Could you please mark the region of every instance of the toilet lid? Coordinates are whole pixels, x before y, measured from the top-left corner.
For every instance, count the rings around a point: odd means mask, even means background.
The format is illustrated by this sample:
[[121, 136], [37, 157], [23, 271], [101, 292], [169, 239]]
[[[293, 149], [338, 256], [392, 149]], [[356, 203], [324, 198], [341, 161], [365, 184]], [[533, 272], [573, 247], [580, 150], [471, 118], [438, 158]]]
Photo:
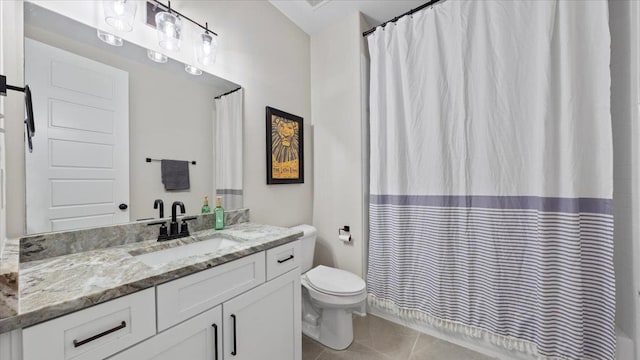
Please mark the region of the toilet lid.
[[324, 266], [320, 265], [307, 272], [306, 275], [308, 282], [315, 290], [332, 295], [353, 295], [361, 293], [365, 290], [366, 285], [364, 280], [358, 276], [347, 271]]

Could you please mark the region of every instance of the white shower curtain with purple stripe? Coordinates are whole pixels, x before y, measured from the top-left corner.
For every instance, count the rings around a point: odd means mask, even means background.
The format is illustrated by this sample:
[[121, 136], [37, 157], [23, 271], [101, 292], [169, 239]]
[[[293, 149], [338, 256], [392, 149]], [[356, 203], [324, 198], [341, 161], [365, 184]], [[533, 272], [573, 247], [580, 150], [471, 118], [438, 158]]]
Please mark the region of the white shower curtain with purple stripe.
[[610, 106], [610, 44], [607, 1], [507, 0], [496, 1], [448, 0], [378, 30], [367, 38], [371, 59], [370, 125], [371, 147], [369, 268], [367, 276], [370, 305], [446, 330], [483, 338], [510, 349], [524, 351], [541, 358], [613, 360], [615, 351], [615, 289], [613, 268], [612, 145]]

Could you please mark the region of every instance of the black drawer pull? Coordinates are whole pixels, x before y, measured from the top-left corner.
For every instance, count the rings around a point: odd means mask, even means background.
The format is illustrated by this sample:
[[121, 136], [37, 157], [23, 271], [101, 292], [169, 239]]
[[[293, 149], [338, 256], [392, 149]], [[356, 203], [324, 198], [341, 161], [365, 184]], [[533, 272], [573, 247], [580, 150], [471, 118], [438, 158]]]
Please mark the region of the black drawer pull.
[[122, 329], [126, 327], [126, 322], [122, 320], [121, 324], [111, 329], [105, 331], [99, 334], [93, 336], [81, 341], [73, 340], [73, 343], [74, 347], [78, 347], [95, 340], [105, 336], [114, 332]]
[[230, 315], [233, 321], [233, 350], [231, 351], [231, 355], [236, 356], [237, 354], [237, 345], [236, 338], [237, 340], [236, 331], [236, 316], [233, 314]]
[[218, 328], [216, 324], [212, 324], [212, 326], [214, 329], [214, 360], [218, 360]]
[[290, 260], [294, 259], [294, 255], [290, 255], [290, 256], [286, 258], [281, 260], [277, 260], [277, 262], [281, 264]]

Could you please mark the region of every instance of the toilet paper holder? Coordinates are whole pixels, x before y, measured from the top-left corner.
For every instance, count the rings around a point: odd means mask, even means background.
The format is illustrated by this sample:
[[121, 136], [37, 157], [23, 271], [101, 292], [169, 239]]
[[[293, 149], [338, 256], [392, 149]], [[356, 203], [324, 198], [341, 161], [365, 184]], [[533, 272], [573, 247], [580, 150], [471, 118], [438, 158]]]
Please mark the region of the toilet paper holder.
[[338, 229], [339, 236], [342, 235], [348, 235], [348, 240], [346, 241], [350, 242], [351, 241], [350, 226], [346, 225], [341, 228]]

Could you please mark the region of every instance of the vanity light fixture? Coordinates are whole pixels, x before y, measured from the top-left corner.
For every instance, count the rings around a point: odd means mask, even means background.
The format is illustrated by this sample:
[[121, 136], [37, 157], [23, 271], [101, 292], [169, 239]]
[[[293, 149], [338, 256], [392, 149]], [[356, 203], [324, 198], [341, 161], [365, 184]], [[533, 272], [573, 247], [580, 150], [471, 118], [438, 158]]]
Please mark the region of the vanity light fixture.
[[[156, 28], [158, 35], [160, 47], [167, 50], [174, 51], [178, 51], [180, 48], [182, 28], [182, 22], [187, 21], [201, 28], [205, 32], [196, 36], [194, 43], [194, 52], [198, 64], [206, 66], [215, 63], [217, 53], [218, 41], [218, 34], [208, 28], [208, 22], [204, 26], [176, 10], [171, 7], [171, 3], [169, 0], [166, 5], [157, 0], [148, 0], [146, 4], [146, 24]], [[201, 70], [192, 66], [184, 67], [188, 72], [196, 74]]]
[[133, 28], [133, 24], [136, 12], [136, 2], [132, 0], [103, 0], [102, 4], [105, 18], [105, 22], [120, 32], [130, 32]]
[[218, 43], [217, 36], [212, 34], [208, 30], [208, 23], [205, 24], [206, 31], [196, 38], [194, 46], [195, 53], [196, 59], [201, 65], [209, 65], [215, 63]]
[[198, 69], [197, 67], [187, 64], [185, 64], [185, 71], [190, 74], [193, 75], [200, 75], [202, 74], [202, 70]]
[[119, 37], [105, 31], [98, 29], [97, 30], [97, 35], [99, 39], [108, 44], [114, 46], [122, 46], [123, 44], [123, 39]]
[[155, 17], [156, 27], [159, 40], [159, 46], [170, 51], [178, 51], [180, 48], [182, 25], [180, 18], [176, 15], [172, 13], [170, 8], [166, 11], [157, 13]]
[[160, 63], [165, 63], [169, 60], [168, 59], [166, 55], [159, 52], [153, 51], [155, 50], [148, 49], [147, 51], [147, 55], [149, 59], [155, 62]]

